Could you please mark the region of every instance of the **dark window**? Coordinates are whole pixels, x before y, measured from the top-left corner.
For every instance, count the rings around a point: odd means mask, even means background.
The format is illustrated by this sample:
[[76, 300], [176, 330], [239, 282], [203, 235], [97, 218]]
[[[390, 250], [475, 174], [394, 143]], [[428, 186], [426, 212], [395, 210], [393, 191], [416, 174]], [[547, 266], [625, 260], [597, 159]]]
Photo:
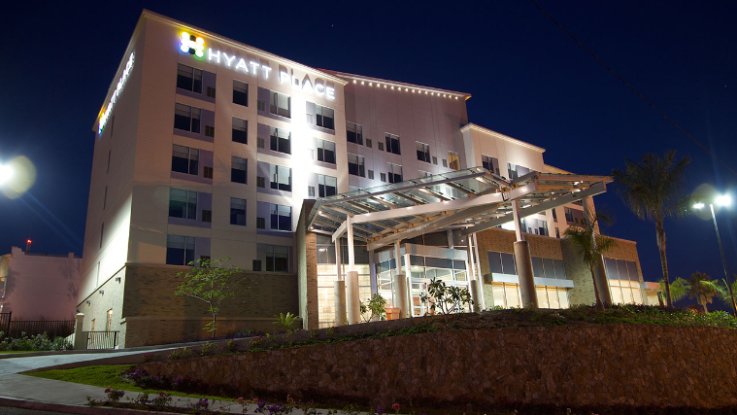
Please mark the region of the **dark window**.
[[500, 175], [500, 171], [498, 159], [494, 157], [483, 155], [482, 156], [482, 165], [483, 167], [491, 172], [495, 173], [496, 175]]
[[232, 156], [231, 167], [231, 181], [237, 183], [247, 183], [247, 160], [236, 156]]
[[401, 154], [400, 144], [399, 137], [388, 133], [385, 137], [386, 151], [396, 154]]
[[417, 159], [425, 162], [430, 163], [431, 161], [430, 153], [430, 149], [429, 145], [423, 143], [417, 142]]
[[173, 145], [172, 167], [172, 171], [189, 174], [198, 175], [199, 150], [183, 146]]
[[248, 143], [247, 135], [247, 131], [248, 125], [246, 120], [241, 119], [233, 117], [232, 120], [232, 141], [244, 144]]
[[334, 164], [336, 163], [335, 154], [335, 143], [329, 141], [317, 139], [317, 160], [324, 162]]
[[348, 121], [347, 124], [347, 141], [353, 143], [360, 144], [358, 145], [363, 145], [362, 125]]
[[197, 93], [202, 93], [202, 71], [182, 64], [178, 64], [177, 79], [177, 88], [179, 88]]
[[188, 219], [196, 220], [197, 198], [197, 192], [172, 188], [170, 190], [169, 213], [169, 217]]
[[200, 132], [201, 109], [200, 109], [177, 103], [175, 106], [175, 113], [174, 128], [191, 132], [198, 133]]
[[205, 125], [205, 136], [213, 138], [215, 133], [215, 129], [214, 126]]
[[230, 198], [230, 224], [242, 226], [246, 226], [246, 200], [238, 198]]
[[283, 166], [277, 165], [270, 165], [270, 171], [271, 179], [270, 186], [272, 189], [276, 189], [286, 191], [291, 191], [291, 168]]
[[365, 170], [364, 157], [358, 155], [348, 154], [348, 160], [349, 174], [362, 177], [365, 177]]
[[291, 133], [283, 129], [273, 128], [272, 127], [270, 135], [270, 150], [287, 154], [291, 154]]
[[265, 218], [261, 217], [258, 217], [257, 220], [257, 229], [265, 229]]
[[205, 178], [212, 179], [213, 177], [213, 168], [209, 166], [204, 166], [203, 169], [203, 177]]
[[201, 213], [201, 220], [202, 222], [211, 223], [212, 221], [212, 211], [208, 209], [203, 209]]
[[286, 206], [282, 205], [274, 204], [272, 208], [270, 219], [270, 228], [273, 230], [291, 231], [292, 227], [292, 210], [291, 206]]
[[455, 170], [459, 170], [460, 168], [460, 160], [458, 154], [454, 152], [449, 152], [448, 157], [448, 167]]
[[331, 176], [323, 175], [317, 175], [318, 181], [318, 193], [319, 197], [328, 197], [337, 194], [337, 178]]
[[249, 105], [248, 104], [248, 84], [235, 80], [233, 82], [233, 103], [245, 106]]
[[289, 96], [281, 94], [277, 92], [271, 92], [270, 112], [273, 114], [289, 118], [291, 117], [291, 99]]
[[318, 105], [315, 105], [315, 123], [316, 125], [324, 128], [334, 130], [334, 110], [329, 108]]
[[402, 169], [401, 165], [394, 164], [392, 163], [388, 163], [389, 170], [387, 173], [388, 183], [398, 183], [403, 181]]
[[263, 244], [257, 244], [258, 260], [254, 261], [254, 266], [258, 265], [260, 270], [262, 264], [265, 271], [270, 272], [288, 272], [290, 260], [289, 253], [289, 247]]
[[194, 255], [195, 239], [191, 237], [175, 235], [167, 235], [167, 246], [166, 263], [173, 265], [186, 265], [194, 260]]

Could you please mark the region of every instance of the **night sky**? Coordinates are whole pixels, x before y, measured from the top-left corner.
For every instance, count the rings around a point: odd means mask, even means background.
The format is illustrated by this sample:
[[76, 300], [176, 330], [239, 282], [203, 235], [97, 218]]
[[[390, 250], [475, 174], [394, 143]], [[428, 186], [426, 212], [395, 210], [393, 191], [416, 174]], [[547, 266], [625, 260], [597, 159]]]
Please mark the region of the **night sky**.
[[[263, 1], [257, 2], [178, 1], [70, 2], [31, 2], [4, 8], [0, 61], [0, 162], [23, 154], [37, 166], [37, 182], [23, 197], [11, 200], [0, 194], [0, 254], [33, 238], [33, 252], [62, 254], [71, 251], [81, 255], [94, 136], [91, 127], [143, 7], [310, 66], [472, 93], [468, 108], [470, 121], [545, 148], [545, 162], [574, 172], [605, 175], [648, 152], [663, 153], [670, 148], [691, 158], [686, 189], [691, 191], [704, 182], [737, 196], [737, 2], [638, 2], [541, 1], [542, 11], [533, 1], [479, 2], [376, 2], [352, 3]], [[720, 277], [721, 267], [712, 223], [694, 214], [667, 222], [670, 263], [673, 277], [701, 271]], [[661, 276], [653, 224], [636, 219], [626, 208], [614, 184], [606, 195], [597, 198], [597, 208], [615, 219], [608, 234], [637, 241], [645, 279], [654, 281]], [[717, 212], [731, 271], [737, 273], [737, 206]]]

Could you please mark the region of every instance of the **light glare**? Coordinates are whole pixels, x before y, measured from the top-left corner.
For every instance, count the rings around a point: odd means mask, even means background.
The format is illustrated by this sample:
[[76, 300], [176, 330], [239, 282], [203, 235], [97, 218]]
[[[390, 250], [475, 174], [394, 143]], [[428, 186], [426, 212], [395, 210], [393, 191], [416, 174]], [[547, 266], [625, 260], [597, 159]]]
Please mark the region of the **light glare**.
[[705, 206], [705, 204], [701, 202], [696, 202], [698, 203], [694, 203], [693, 206], [694, 209], [699, 210], [703, 209]]
[[730, 195], [726, 194], [722, 195], [718, 195], [715, 199], [715, 203], [717, 206], [724, 207], [730, 206], [732, 204], [732, 200]]

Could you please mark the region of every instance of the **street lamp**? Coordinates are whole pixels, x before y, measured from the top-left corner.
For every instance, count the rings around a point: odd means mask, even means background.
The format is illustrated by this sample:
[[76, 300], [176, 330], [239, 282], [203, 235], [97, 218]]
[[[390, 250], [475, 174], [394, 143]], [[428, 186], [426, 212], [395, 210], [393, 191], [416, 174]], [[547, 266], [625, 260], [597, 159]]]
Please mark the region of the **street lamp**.
[[9, 164], [4, 163], [0, 163], [0, 187], [1, 187], [8, 183], [12, 180], [15, 175], [15, 169]]
[[[716, 235], [722, 263], [723, 267], [724, 278], [723, 281], [727, 288], [732, 302], [734, 316], [737, 316], [737, 304], [731, 285], [729, 284], [728, 269], [717, 221], [716, 219], [714, 205], [721, 207], [727, 207], [732, 205], [732, 197], [728, 194], [722, 194], [716, 196], [712, 202], [708, 203]], [[697, 210], [700, 210], [705, 208], [707, 204], [701, 201], [694, 203], [692, 207]]]

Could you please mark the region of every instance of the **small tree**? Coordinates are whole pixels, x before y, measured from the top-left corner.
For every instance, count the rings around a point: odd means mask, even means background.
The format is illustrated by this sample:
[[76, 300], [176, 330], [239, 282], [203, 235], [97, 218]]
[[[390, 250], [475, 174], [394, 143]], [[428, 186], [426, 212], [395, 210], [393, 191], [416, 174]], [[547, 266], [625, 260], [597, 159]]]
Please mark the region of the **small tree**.
[[285, 313], [280, 313], [277, 318], [277, 321], [274, 323], [284, 329], [286, 333], [292, 333], [297, 329], [298, 316], [290, 312]]
[[427, 306], [430, 314], [433, 314], [437, 312], [441, 314], [460, 313], [474, 304], [468, 289], [454, 286], [448, 287], [444, 281], [432, 278], [427, 287], [427, 292], [423, 292], [420, 296], [421, 302]]
[[226, 265], [227, 260], [213, 260], [203, 258], [199, 260], [190, 262], [192, 269], [176, 274], [185, 280], [175, 289], [175, 295], [191, 297], [207, 304], [212, 320], [204, 325], [204, 329], [211, 333], [212, 338], [216, 336], [217, 315], [220, 311], [220, 307], [223, 301], [234, 294], [231, 285], [235, 277], [241, 270], [237, 267]]
[[385, 316], [385, 311], [386, 301], [380, 294], [376, 293], [365, 303], [361, 302], [360, 306], [360, 310], [362, 318], [365, 322], [371, 322], [374, 318], [381, 319]]
[[[586, 226], [574, 226], [570, 227], [566, 230], [565, 235], [578, 249], [584, 262], [588, 265], [594, 286], [595, 299], [598, 307], [604, 308], [604, 305], [599, 295], [597, 280], [595, 274], [596, 267], [601, 257], [601, 255], [611, 249], [615, 244], [614, 240], [595, 233], [597, 218], [587, 221]], [[607, 289], [609, 287], [602, 287]]]

